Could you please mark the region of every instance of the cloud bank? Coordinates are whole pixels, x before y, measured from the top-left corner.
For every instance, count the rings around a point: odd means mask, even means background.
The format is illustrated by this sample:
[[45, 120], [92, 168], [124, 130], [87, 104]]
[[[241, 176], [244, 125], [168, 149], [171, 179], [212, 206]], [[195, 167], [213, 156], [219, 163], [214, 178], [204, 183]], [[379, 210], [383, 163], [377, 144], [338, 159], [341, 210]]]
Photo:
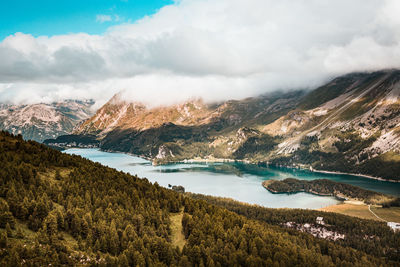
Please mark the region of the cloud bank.
[[33, 37], [29, 34], [17, 33], [6, 38], [0, 44], [0, 101], [18, 103], [48, 102], [70, 98], [94, 98], [100, 105], [118, 91], [125, 90], [130, 99], [154, 105], [179, 101], [192, 97], [201, 97], [208, 101], [247, 97], [271, 91], [314, 87], [334, 76], [355, 71], [369, 71], [387, 68], [400, 68], [400, 1], [396, 0], [279, 0], [182, 0], [162, 8], [155, 14], [130, 24], [123, 24], [109, 28], [103, 35], [76, 34]]

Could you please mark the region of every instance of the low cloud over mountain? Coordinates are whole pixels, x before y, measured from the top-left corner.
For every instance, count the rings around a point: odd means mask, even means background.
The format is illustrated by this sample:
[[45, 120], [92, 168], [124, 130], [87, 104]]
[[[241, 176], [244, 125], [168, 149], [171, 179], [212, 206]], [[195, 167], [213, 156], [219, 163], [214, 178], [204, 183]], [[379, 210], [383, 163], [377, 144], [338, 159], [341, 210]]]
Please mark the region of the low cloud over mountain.
[[76, 34], [34, 37], [27, 33], [17, 33], [4, 39], [0, 44], [0, 100], [16, 103], [48, 102], [71, 98], [95, 98], [99, 105], [103, 103], [118, 91], [125, 90], [127, 98], [152, 104], [170, 103], [200, 96], [207, 101], [250, 96], [274, 90], [285, 90], [314, 87], [334, 76], [350, 72], [400, 67], [400, 2], [395, 0], [312, 1], [234, 0], [182, 0], [161, 9], [155, 14], [130, 24], [115, 25], [102, 35]]

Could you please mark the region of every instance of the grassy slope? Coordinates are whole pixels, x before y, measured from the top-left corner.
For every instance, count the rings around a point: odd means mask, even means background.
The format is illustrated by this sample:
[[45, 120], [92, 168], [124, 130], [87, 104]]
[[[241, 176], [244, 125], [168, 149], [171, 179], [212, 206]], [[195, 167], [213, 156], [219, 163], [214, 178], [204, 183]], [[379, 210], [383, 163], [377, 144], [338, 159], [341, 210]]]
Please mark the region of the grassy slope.
[[186, 243], [186, 240], [183, 231], [182, 225], [183, 211], [180, 212], [175, 214], [171, 214], [170, 216], [171, 224], [171, 236], [172, 240], [171, 241], [173, 245], [179, 247], [179, 249], [182, 249]]
[[375, 220], [379, 220], [368, 210], [368, 206], [360, 204], [361, 205], [350, 204], [344, 203], [342, 204], [330, 206], [323, 208], [320, 209], [321, 211], [332, 212], [338, 213], [350, 216], [352, 216], [364, 219]]
[[301, 100], [298, 106], [301, 109], [306, 110], [315, 108], [337, 97], [345, 92], [346, 88], [348, 88], [355, 81], [352, 79], [339, 79], [334, 80], [327, 84], [318, 88], [310, 93]]
[[[369, 211], [368, 206], [369, 205], [357, 204], [344, 203], [342, 204], [325, 207], [320, 209], [321, 211], [332, 212], [338, 213], [350, 216], [358, 217], [359, 218], [372, 220], [381, 221]], [[400, 222], [400, 208], [398, 207], [383, 208], [376, 206], [371, 206], [371, 210], [375, 213], [381, 218], [387, 221]]]
[[400, 222], [400, 207], [382, 208], [376, 207], [372, 207], [371, 205], [371, 210], [384, 220], [392, 222]]

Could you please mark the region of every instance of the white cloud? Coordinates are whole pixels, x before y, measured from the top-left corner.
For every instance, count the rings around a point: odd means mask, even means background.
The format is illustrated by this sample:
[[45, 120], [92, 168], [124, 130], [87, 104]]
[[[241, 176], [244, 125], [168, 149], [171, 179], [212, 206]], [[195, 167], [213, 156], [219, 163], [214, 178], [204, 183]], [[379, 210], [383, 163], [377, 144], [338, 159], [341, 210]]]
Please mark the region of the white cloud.
[[123, 17], [122, 17], [118, 15], [114, 15], [114, 21], [117, 22], [123, 21]]
[[182, 0], [163, 8], [154, 15], [135, 22], [112, 27], [103, 35], [76, 34], [34, 38], [28, 34], [17, 33], [0, 42], [0, 100], [18, 102], [48, 101], [66, 98], [95, 98], [100, 104], [120, 90], [125, 90], [130, 98], [154, 104], [177, 101], [199, 96], [211, 101], [232, 98], [240, 98], [275, 90], [284, 90], [313, 87], [334, 76], [354, 71], [368, 71], [385, 68], [400, 68], [400, 6], [398, 0], [308, 0], [248, 0]]
[[99, 14], [97, 15], [96, 16], [96, 22], [102, 23], [112, 21], [112, 17], [109, 15]]

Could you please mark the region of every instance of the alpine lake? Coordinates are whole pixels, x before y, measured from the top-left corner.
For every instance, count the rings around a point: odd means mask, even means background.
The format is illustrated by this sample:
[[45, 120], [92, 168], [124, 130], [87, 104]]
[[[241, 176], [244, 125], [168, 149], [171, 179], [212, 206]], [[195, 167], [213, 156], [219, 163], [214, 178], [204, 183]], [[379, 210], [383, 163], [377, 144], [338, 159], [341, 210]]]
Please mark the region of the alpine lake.
[[338, 174], [328, 174], [299, 169], [271, 167], [261, 167], [257, 165], [234, 162], [235, 163], [177, 163], [157, 166], [153, 166], [151, 162], [142, 158], [122, 153], [116, 153], [104, 152], [97, 149], [84, 149], [74, 148], [63, 151], [66, 153], [78, 155], [109, 167], [135, 175], [141, 178], [146, 178], [153, 183], [157, 182], [160, 186], [167, 187], [171, 185], [182, 185], [187, 192], [230, 198], [246, 203], [275, 208], [292, 208], [317, 209], [340, 203], [341, 201], [333, 197], [318, 196], [306, 193], [286, 194], [272, 194], [261, 185], [264, 180], [275, 179], [295, 178], [311, 180], [316, 179], [328, 179], [361, 187], [367, 189], [395, 196], [400, 196], [400, 183], [376, 180], [358, 176]]

